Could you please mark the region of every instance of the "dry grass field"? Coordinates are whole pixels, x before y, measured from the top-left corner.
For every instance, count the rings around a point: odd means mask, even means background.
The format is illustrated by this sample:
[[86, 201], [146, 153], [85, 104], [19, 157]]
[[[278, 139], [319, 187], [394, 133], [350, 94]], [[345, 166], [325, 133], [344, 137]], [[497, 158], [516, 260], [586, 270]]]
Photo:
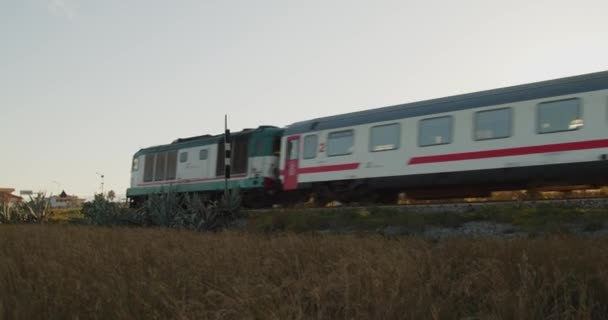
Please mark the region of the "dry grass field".
[[433, 242], [412, 238], [387, 239], [375, 236], [316, 236], [312, 235], [231, 233], [208, 234], [162, 229], [108, 228], [62, 225], [0, 225], [0, 319], [604, 319], [608, 313], [608, 239], [554, 236], [534, 239], [492, 240], [455, 239]]

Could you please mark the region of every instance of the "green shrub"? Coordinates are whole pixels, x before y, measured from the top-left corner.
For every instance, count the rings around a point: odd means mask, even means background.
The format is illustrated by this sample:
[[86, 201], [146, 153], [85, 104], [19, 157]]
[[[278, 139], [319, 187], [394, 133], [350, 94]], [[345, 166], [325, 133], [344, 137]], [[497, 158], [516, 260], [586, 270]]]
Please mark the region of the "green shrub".
[[87, 202], [83, 205], [82, 212], [85, 218], [89, 224], [96, 225], [106, 226], [110, 225], [114, 225], [116, 221], [116, 217], [118, 213], [118, 209], [115, 204], [106, 199], [103, 194], [96, 194], [93, 201]]
[[101, 226], [131, 225], [140, 226], [144, 225], [144, 218], [138, 211], [131, 209], [122, 207], [117, 203], [109, 201], [103, 194], [96, 194], [92, 202], [87, 202], [83, 205], [82, 212], [85, 219], [89, 224]]
[[18, 205], [13, 205], [8, 202], [0, 202], [0, 224], [11, 224], [23, 222], [25, 219], [24, 213]]

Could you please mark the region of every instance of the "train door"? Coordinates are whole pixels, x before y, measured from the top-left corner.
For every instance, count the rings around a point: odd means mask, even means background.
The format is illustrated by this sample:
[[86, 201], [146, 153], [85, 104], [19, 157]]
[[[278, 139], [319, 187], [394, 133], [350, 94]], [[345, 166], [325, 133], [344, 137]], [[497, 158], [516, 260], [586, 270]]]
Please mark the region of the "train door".
[[287, 150], [285, 164], [285, 171], [284, 190], [290, 190], [297, 189], [298, 181], [299, 155], [299, 146], [300, 136], [292, 136], [287, 138]]

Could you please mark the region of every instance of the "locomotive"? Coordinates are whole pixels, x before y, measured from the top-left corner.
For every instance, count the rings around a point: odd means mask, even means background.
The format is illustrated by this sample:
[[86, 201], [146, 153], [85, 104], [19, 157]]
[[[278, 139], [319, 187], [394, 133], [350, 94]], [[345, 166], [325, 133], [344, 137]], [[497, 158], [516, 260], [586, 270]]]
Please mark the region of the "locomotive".
[[[319, 201], [337, 200], [348, 201], [367, 199], [371, 201], [394, 199], [398, 193], [406, 193], [408, 197], [419, 199], [487, 196], [493, 191], [572, 186], [602, 186], [608, 183], [608, 71], [601, 72], [361, 111], [297, 122], [284, 128], [264, 126], [235, 133], [231, 139], [233, 175], [228, 182], [230, 187], [238, 186], [247, 200], [258, 205], [281, 201], [297, 201], [312, 194]], [[133, 157], [131, 185], [126, 194], [134, 202], [162, 189], [183, 193], [217, 194], [224, 190], [224, 135], [204, 135], [175, 141], [170, 144], [141, 149]]]

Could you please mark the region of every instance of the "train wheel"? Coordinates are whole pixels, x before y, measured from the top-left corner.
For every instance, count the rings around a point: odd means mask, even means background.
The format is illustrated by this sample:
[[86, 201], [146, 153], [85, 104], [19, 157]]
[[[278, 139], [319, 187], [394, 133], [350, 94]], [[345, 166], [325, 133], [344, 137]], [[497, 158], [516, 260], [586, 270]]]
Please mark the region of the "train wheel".
[[248, 192], [243, 195], [243, 206], [250, 209], [260, 209], [265, 208], [269, 206], [269, 198], [264, 192], [260, 191], [251, 191], [253, 192]]
[[324, 184], [323, 185], [319, 185], [313, 186], [313, 190], [312, 197], [314, 200], [314, 205], [322, 207], [331, 202], [337, 200], [334, 193], [332, 191], [330, 187]]
[[349, 203], [355, 203], [361, 205], [372, 205], [377, 203], [379, 197], [378, 193], [367, 185], [359, 185], [352, 191], [352, 196]]

